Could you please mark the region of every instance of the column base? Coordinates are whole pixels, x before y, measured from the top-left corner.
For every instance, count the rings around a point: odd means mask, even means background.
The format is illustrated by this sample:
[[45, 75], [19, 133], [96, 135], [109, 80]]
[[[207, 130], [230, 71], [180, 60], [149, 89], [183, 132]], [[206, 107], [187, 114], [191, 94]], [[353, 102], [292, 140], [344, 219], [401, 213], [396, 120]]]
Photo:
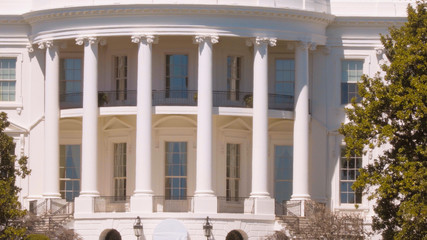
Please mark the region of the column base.
[[61, 195], [58, 193], [43, 193], [43, 198], [47, 199], [52, 198], [57, 198], [55, 199], [60, 198], [61, 198]]
[[244, 213], [251, 213], [257, 215], [274, 215], [275, 213], [275, 201], [273, 198], [267, 197], [251, 197], [245, 200]]
[[131, 212], [138, 213], [152, 213], [153, 211], [153, 196], [151, 195], [133, 195], [135, 196], [131, 196], [130, 201], [131, 208]]
[[75, 213], [94, 213], [94, 196], [80, 196], [75, 198], [74, 203]]
[[218, 211], [218, 201], [216, 196], [195, 196], [193, 200], [194, 202], [194, 212], [197, 213], [217, 213]]

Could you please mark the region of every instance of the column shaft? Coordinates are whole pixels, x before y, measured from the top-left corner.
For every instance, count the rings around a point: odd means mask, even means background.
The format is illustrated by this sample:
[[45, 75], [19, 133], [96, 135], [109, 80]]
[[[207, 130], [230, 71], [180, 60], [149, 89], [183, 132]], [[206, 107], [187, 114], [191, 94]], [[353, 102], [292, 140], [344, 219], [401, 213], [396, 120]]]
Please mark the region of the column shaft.
[[295, 115], [294, 119], [293, 162], [293, 189], [292, 200], [302, 200], [310, 198], [309, 191], [309, 122], [310, 118], [309, 113], [309, 93], [308, 56], [308, 49], [309, 45], [306, 43], [301, 43], [296, 47], [295, 58], [295, 70], [296, 74], [295, 85]]
[[268, 41], [256, 41], [254, 44], [254, 66], [253, 93], [253, 133], [252, 140], [253, 138], [252, 149], [252, 188], [251, 197], [269, 197], [268, 186], [268, 116]]
[[98, 40], [90, 38], [84, 41], [84, 60], [83, 91], [83, 120], [82, 143], [82, 168], [81, 191], [81, 196], [98, 196], [99, 194], [97, 186], [97, 177], [98, 167], [97, 163], [98, 157], [98, 90], [97, 86], [98, 80]]
[[152, 163], [152, 155], [151, 151], [152, 143], [151, 133], [152, 133], [151, 127], [152, 123], [152, 38], [144, 37], [139, 39], [137, 80], [137, 117], [136, 150], [136, 163], [135, 186], [135, 190], [134, 195], [152, 195], [152, 171], [151, 167]]
[[199, 44], [198, 57], [198, 105], [197, 128], [197, 158], [196, 189], [195, 194], [196, 196], [207, 195], [213, 195], [212, 172], [212, 113], [212, 95], [213, 97], [212, 88], [212, 42], [210, 37], [202, 38], [196, 38]]
[[59, 63], [58, 48], [50, 42], [47, 43], [46, 54], [45, 85], [45, 146], [44, 150], [45, 154], [44, 175], [44, 191], [43, 196], [46, 198], [60, 198], [59, 189], [59, 119], [60, 115], [59, 110]]

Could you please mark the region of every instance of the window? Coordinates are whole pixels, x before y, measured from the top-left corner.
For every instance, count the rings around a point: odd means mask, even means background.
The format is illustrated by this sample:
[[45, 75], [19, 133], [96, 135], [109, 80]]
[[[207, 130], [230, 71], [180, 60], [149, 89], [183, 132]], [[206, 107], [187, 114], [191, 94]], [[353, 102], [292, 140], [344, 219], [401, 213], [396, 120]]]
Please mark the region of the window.
[[363, 73], [363, 60], [343, 60], [342, 63], [342, 71], [341, 94], [341, 104], [345, 104], [350, 103], [352, 98], [356, 98], [356, 102], [360, 102], [360, 98], [358, 95], [358, 91], [357, 82], [360, 80]]
[[240, 57], [232, 56], [228, 56], [227, 59], [227, 92], [228, 92], [227, 96], [228, 100], [239, 100], [240, 81], [241, 77], [241, 59]]
[[281, 202], [286, 201], [291, 199], [292, 192], [293, 170], [293, 146], [277, 145], [274, 148], [275, 160], [275, 164], [274, 168], [275, 174], [275, 198], [277, 202]]
[[188, 82], [188, 55], [177, 54], [175, 55], [167, 55], [166, 58], [166, 98], [187, 98], [188, 92], [187, 94]]
[[166, 155], [165, 174], [166, 178], [165, 183], [165, 195], [167, 200], [185, 200], [187, 196], [187, 142], [166, 142], [165, 145]]
[[0, 58], [0, 101], [15, 101], [16, 97], [16, 58]]
[[289, 103], [293, 101], [294, 92], [295, 78], [295, 63], [293, 59], [276, 59], [275, 64], [275, 91], [276, 95], [275, 98], [275, 102], [279, 104]]
[[67, 58], [61, 59], [60, 68], [60, 102], [69, 102], [76, 103], [81, 102], [82, 98], [82, 60], [79, 58]]
[[60, 145], [60, 193], [62, 198], [69, 202], [74, 201], [74, 198], [79, 196], [80, 190], [80, 166], [81, 162], [80, 145]]
[[238, 201], [239, 195], [240, 168], [240, 145], [238, 144], [227, 144], [227, 151], [226, 162], [227, 166], [226, 173], [226, 200], [229, 201]]
[[125, 143], [115, 143], [114, 146], [114, 193], [115, 201], [122, 201], [126, 200], [126, 178], [127, 172], [126, 174], [127, 156], [126, 152], [127, 150], [127, 144]]
[[114, 56], [114, 79], [116, 86], [116, 100], [120, 100], [122, 101], [127, 99], [127, 67], [128, 65], [127, 60], [127, 56]]
[[341, 203], [361, 203], [362, 199], [362, 193], [359, 189], [355, 191], [351, 188], [356, 179], [359, 175], [359, 170], [362, 166], [362, 156], [354, 155], [349, 158], [345, 157], [345, 146], [341, 150], [341, 155], [340, 178], [340, 195]]

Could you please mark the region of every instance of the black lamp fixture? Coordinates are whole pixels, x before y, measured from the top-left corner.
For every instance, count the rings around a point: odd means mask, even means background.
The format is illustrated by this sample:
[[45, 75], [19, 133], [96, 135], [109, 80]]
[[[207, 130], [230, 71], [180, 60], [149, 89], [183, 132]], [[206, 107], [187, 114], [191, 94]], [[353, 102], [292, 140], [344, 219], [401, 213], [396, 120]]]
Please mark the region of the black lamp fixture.
[[206, 220], [206, 221], [204, 225], [203, 226], [204, 234], [208, 240], [211, 237], [212, 233], [213, 226], [212, 225], [209, 221], [209, 217], [207, 215]]
[[137, 216], [135, 223], [133, 227], [135, 235], [137, 238], [138, 240], [141, 235], [142, 237], [143, 227], [141, 223], [141, 220], [139, 216]]

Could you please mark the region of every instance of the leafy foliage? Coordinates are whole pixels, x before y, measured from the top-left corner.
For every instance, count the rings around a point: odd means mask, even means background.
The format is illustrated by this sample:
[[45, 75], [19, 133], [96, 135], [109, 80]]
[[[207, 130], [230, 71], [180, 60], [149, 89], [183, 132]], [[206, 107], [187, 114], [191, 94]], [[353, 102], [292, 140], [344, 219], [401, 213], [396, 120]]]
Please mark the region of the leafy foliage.
[[353, 186], [355, 188], [362, 188], [369, 193], [369, 198], [377, 200], [374, 209], [376, 216], [373, 220], [373, 229], [382, 232], [383, 239], [426, 239], [427, 232], [427, 106], [427, 4], [424, 0], [418, 2], [415, 8], [408, 6], [408, 21], [401, 28], [391, 27], [389, 35], [381, 36], [381, 40], [384, 46], [386, 55], [391, 64], [381, 66], [386, 73], [384, 80], [378, 75], [373, 78], [363, 76], [359, 86], [359, 94], [362, 98], [361, 102], [357, 103], [353, 100], [351, 106], [346, 111], [349, 122], [341, 126], [340, 133], [344, 135], [347, 148], [347, 156], [354, 154], [364, 154], [371, 149], [380, 148], [384, 151], [371, 163], [361, 170], [361, 174]]
[[11, 137], [4, 133], [4, 130], [9, 126], [9, 122], [7, 120], [7, 116], [3, 111], [0, 114], [0, 230], [0, 239], [16, 239], [25, 235], [26, 230], [22, 225], [21, 219], [25, 216], [26, 211], [21, 209], [21, 205], [18, 199], [18, 194], [21, 189], [15, 186], [16, 176], [24, 177], [30, 173], [26, 166], [27, 158], [23, 157], [18, 160], [19, 169], [15, 165], [16, 157], [14, 154], [15, 145]]

